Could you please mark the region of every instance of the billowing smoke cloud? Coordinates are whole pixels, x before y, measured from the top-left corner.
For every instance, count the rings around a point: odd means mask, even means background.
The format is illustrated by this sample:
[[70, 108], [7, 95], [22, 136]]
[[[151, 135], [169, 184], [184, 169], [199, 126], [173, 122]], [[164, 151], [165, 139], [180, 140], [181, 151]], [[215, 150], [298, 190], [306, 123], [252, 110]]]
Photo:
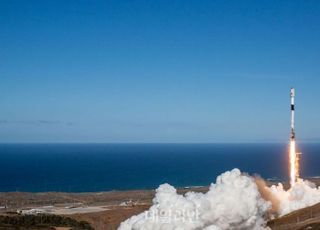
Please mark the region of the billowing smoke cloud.
[[269, 229], [266, 225], [266, 220], [272, 216], [282, 216], [292, 211], [313, 205], [320, 202], [320, 187], [316, 189], [315, 185], [307, 181], [301, 180], [286, 192], [281, 184], [274, 186], [268, 187], [263, 179], [242, 174], [237, 168], [233, 170], [225, 172], [217, 178], [216, 183], [211, 185], [208, 192], [204, 194], [202, 193], [189, 192], [183, 196], [178, 194], [175, 188], [167, 184], [160, 185], [153, 200], [153, 204], [149, 210], [128, 219], [120, 225], [119, 230], [203, 230], [250, 229], [254, 230], [263, 229]]
[[256, 176], [255, 178], [255, 182], [258, 187], [258, 189], [263, 199], [268, 201], [271, 203], [271, 207], [268, 211], [270, 215], [271, 216], [278, 215], [280, 208], [280, 204], [281, 204], [278, 196], [272, 192], [272, 191], [267, 185], [265, 181], [260, 177]]
[[284, 189], [282, 184], [278, 184], [277, 186], [271, 186], [270, 190], [280, 202], [279, 210], [278, 211], [279, 215], [284, 215], [296, 210], [310, 206], [320, 202], [320, 186], [318, 189], [313, 183], [299, 179], [297, 183], [293, 187], [286, 191]]
[[189, 192], [185, 196], [177, 194], [176, 189], [167, 184], [162, 185], [157, 189], [155, 197], [153, 201], [153, 205], [148, 211], [132, 217], [121, 224], [118, 230], [183, 230], [202, 229], [206, 230], [231, 229], [264, 229], [265, 223], [264, 217], [271, 204], [263, 199], [253, 178], [242, 174], [238, 169], [235, 169], [224, 173], [217, 178], [216, 183], [211, 185], [209, 190], [206, 194], [201, 193]]

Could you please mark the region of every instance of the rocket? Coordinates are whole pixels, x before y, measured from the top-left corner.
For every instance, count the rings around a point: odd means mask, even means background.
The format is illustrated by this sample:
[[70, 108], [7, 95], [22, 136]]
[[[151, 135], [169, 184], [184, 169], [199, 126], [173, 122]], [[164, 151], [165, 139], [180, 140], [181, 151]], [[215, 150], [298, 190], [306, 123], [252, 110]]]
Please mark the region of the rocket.
[[295, 127], [294, 118], [295, 108], [294, 101], [295, 93], [295, 89], [293, 88], [292, 87], [290, 91], [291, 103], [291, 130], [290, 137], [291, 141], [294, 141], [295, 139]]

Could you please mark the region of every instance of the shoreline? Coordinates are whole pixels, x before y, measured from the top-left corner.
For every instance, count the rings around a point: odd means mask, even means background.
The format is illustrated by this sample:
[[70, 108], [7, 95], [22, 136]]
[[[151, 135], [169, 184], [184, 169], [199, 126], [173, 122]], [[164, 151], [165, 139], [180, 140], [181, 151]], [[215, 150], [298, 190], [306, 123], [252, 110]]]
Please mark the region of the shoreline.
[[[94, 191], [61, 191], [57, 190], [39, 191], [26, 191], [22, 190], [2, 191], [0, 190], [0, 196], [2, 195], [1, 194], [12, 193], [36, 194], [55, 193], [76, 194], [92, 194], [105, 193], [118, 192], [139, 191], [153, 191], [157, 189], [160, 184], [158, 186], [154, 187], [139, 188], [125, 189], [100, 190]], [[178, 190], [188, 190], [199, 189], [209, 187], [211, 184], [216, 182], [214, 181], [210, 183], [205, 185], [194, 185], [176, 186], [172, 184], [168, 183], [173, 186]], [[285, 185], [289, 182], [276, 178], [269, 178], [264, 181], [268, 184], [273, 184], [282, 183]], [[305, 178], [305, 180], [309, 180], [315, 183], [319, 183], [319, 187], [320, 185], [320, 176], [311, 176], [313, 177], [309, 177]], [[253, 174], [252, 177], [256, 177]]]

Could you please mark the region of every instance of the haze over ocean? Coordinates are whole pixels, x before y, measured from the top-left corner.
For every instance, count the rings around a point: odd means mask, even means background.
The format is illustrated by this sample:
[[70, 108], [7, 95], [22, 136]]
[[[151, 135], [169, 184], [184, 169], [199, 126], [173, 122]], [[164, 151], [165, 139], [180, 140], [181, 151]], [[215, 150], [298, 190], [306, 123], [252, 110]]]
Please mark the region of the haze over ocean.
[[[259, 174], [264, 178], [283, 179], [287, 180], [287, 144], [282, 144], [0, 144], [0, 191], [30, 191], [34, 192], [47, 191], [79, 192], [155, 188], [160, 184], [167, 182], [175, 186], [204, 186], [216, 181], [216, 177], [221, 173], [236, 167], [243, 171], [252, 174]], [[306, 144], [300, 146], [303, 152], [302, 165], [302, 177], [319, 175], [318, 167], [320, 144]]]

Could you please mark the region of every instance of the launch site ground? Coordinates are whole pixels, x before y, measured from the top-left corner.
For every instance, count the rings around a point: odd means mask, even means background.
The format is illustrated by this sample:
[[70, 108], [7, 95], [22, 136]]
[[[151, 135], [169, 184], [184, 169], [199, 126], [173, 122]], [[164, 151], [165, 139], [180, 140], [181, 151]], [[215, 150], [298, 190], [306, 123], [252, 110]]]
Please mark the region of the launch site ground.
[[[69, 217], [78, 221], [84, 221], [90, 224], [94, 229], [101, 230], [117, 229], [120, 223], [133, 215], [140, 213], [149, 208], [152, 202], [155, 192], [154, 190], [134, 190], [130, 191], [116, 191], [92, 193], [64, 193], [56, 192], [34, 193], [14, 192], [0, 193], [0, 212], [1, 216], [8, 216], [13, 217], [22, 216], [27, 214], [32, 215], [50, 214]], [[298, 210], [280, 218], [268, 222], [268, 225], [273, 229], [281, 230], [284, 229], [320, 229], [320, 203], [313, 206]], [[191, 187], [177, 190], [179, 193], [183, 194], [189, 191], [204, 192], [208, 191], [208, 187]], [[318, 186], [320, 185], [320, 179], [316, 178], [308, 179], [313, 182]], [[36, 227], [28, 229], [55, 229], [53, 228], [43, 228], [43, 226], [38, 228]], [[1, 229], [12, 229], [7, 226], [3, 228], [0, 221], [0, 229]], [[268, 182], [268, 185], [274, 184], [276, 182]], [[57, 229], [69, 229], [61, 227]]]

